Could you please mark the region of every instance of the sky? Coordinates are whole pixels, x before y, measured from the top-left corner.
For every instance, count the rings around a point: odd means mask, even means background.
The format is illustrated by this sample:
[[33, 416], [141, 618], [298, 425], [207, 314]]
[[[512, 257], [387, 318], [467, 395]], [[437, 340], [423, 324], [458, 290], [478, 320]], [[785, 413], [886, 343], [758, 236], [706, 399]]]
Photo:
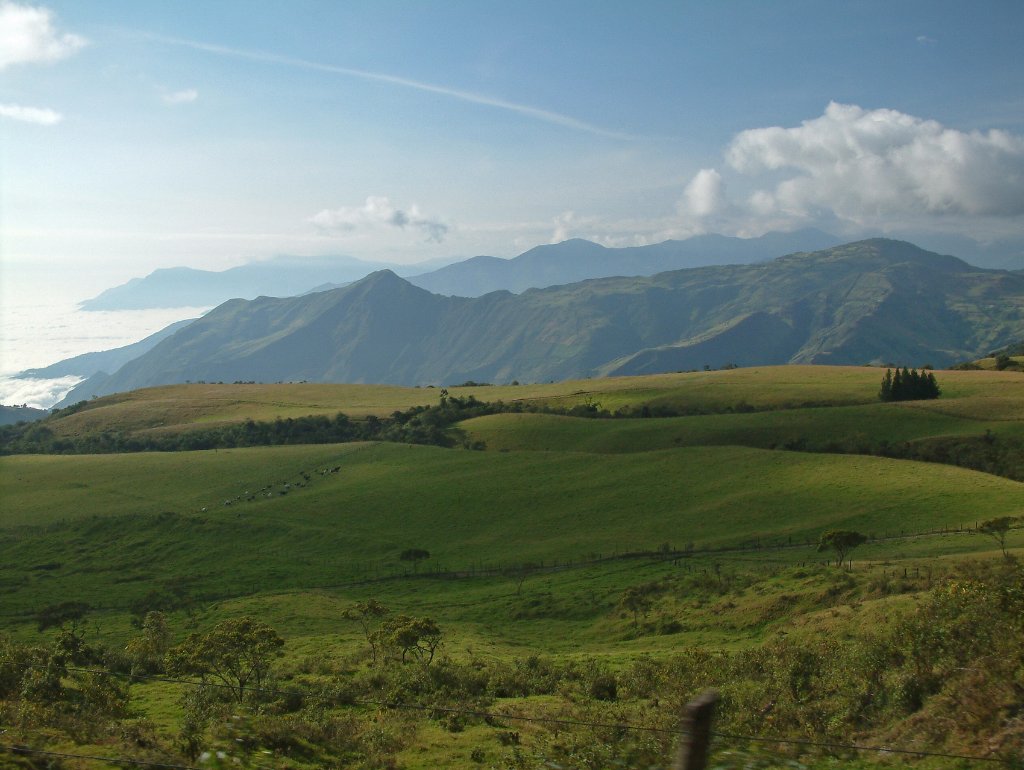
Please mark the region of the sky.
[[60, 290], [83, 298], [135, 276], [178, 265], [217, 270], [279, 254], [338, 255], [402, 263], [481, 254], [510, 257], [536, 245], [580, 236], [608, 245], [644, 244], [709, 232], [746, 236], [813, 225], [842, 236], [942, 234], [984, 240], [1024, 237], [1024, 4], [1017, 0], [921, 1], [722, 0], [657, 2], [332, 0], [312, 1], [0, 0], [0, 279], [6, 295]]

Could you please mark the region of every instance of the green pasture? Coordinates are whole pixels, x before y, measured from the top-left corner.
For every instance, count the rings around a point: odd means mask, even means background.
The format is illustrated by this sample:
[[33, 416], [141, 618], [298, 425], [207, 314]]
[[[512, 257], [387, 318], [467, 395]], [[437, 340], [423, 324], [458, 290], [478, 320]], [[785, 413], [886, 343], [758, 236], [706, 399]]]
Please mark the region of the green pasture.
[[[1024, 431], [1024, 374], [1006, 371], [936, 372], [944, 394], [938, 401], [879, 404], [880, 369], [794, 366], [684, 373], [545, 384], [449, 387], [449, 393], [489, 401], [522, 399], [561, 408], [590, 403], [609, 409], [665, 406], [692, 416], [642, 419], [588, 419], [539, 414], [504, 414], [470, 420], [457, 426], [467, 439], [486, 441], [487, 452], [382, 443], [264, 447], [196, 452], [0, 457], [0, 631], [23, 641], [40, 641], [33, 617], [41, 608], [69, 600], [90, 603], [86, 635], [116, 651], [134, 634], [129, 610], [148, 594], [184, 588], [187, 599], [168, 613], [174, 640], [232, 617], [254, 616], [272, 625], [287, 641], [274, 681], [299, 688], [366, 670], [366, 643], [359, 625], [342, 617], [353, 602], [374, 598], [397, 613], [435, 618], [444, 632], [443, 655], [464, 663], [503, 665], [550, 656], [561, 662], [594, 662], [621, 675], [648, 659], [666, 659], [686, 649], [769, 651], [783, 639], [800, 644], [885, 630], [961, 562], [1001, 563], [996, 540], [971, 530], [980, 520], [1024, 514], [1024, 484], [962, 468], [859, 455], [795, 452], [784, 446], [900, 442], [945, 436], [1020, 437]], [[174, 385], [94, 400], [85, 410], [48, 423], [57, 432], [180, 430], [217, 423], [345, 412], [358, 418], [439, 402], [440, 389], [345, 385]], [[454, 733], [423, 715], [365, 714], [368, 726], [385, 718], [416, 739], [396, 755], [403, 768], [487, 766], [506, 761], [510, 750], [497, 742], [498, 730], [518, 729], [528, 749], [541, 733], [537, 726], [494, 727], [474, 722]], [[581, 683], [556, 694], [502, 699], [501, 708], [572, 716], [576, 707], [608, 719], [678, 711], [674, 704], [632, 700], [597, 705]], [[143, 681], [132, 685], [132, 706], [173, 743], [182, 723], [181, 685]], [[822, 531], [853, 528], [875, 538], [854, 551], [849, 572], [814, 547]], [[626, 589], [642, 590], [650, 603], [636, 615], [622, 604]], [[399, 557], [409, 548], [427, 549], [431, 557], [415, 566]], [[1006, 538], [1011, 553], [1024, 554], [1024, 528]], [[316, 767], [316, 759], [289, 760], [290, 766]]]
[[0, 586], [8, 613], [25, 613], [57, 597], [74, 597], [103, 606], [123, 608], [163, 581], [186, 578], [200, 595], [230, 597], [274, 590], [346, 585], [412, 569], [397, 557], [406, 548], [426, 548], [433, 556], [421, 569], [501, 568], [656, 549], [664, 543], [697, 549], [812, 541], [827, 528], [849, 528], [879, 535], [959, 526], [983, 516], [1017, 515], [1024, 506], [1024, 484], [953, 467], [859, 456], [822, 455], [732, 447], [695, 447], [617, 455], [562, 452], [470, 452], [390, 443], [98, 456], [19, 456], [0, 459], [0, 487], [5, 501], [0, 548]]
[[[810, 407], [875, 404], [883, 370], [870, 367], [799, 366], [794, 365], [595, 379], [536, 384], [448, 387], [451, 396], [473, 396], [482, 401], [522, 401], [565, 408], [590, 402], [610, 411], [623, 408], [665, 407], [684, 412], [711, 412], [755, 410], [791, 410]], [[290, 383], [282, 384], [197, 384], [162, 386], [98, 398], [79, 411], [48, 422], [49, 427], [61, 435], [101, 432], [178, 431], [251, 419], [261, 421], [343, 412], [353, 417], [384, 416], [419, 405], [436, 405], [440, 398], [440, 389], [371, 385]], [[947, 371], [936, 373], [945, 396], [936, 403], [921, 408], [962, 417], [982, 419], [1017, 419], [1024, 410], [1024, 374], [1017, 372]]]
[[[740, 445], [769, 448], [799, 445], [800, 441], [818, 448], [828, 445], [876, 447], [882, 442], [899, 442], [937, 436], [978, 436], [989, 430], [998, 435], [1024, 435], [1024, 404], [1019, 404], [1016, 419], [1011, 419], [1012, 407], [997, 399], [984, 399], [999, 401], [999, 416], [985, 419], [955, 414], [908, 404], [877, 404], [843, 407], [831, 407], [649, 419], [587, 419], [532, 413], [490, 415], [465, 421], [459, 426], [471, 441], [484, 441], [489, 450], [523, 450], [609, 452], [633, 452], [683, 446], [720, 445]], [[969, 415], [981, 412], [989, 405], [974, 403], [961, 410]]]

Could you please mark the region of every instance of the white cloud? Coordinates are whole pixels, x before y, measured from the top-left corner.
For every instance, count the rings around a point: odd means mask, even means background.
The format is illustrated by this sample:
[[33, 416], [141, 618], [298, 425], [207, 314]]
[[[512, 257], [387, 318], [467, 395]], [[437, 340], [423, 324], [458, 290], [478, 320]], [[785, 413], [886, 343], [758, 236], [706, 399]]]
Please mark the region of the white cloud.
[[64, 398], [73, 387], [84, 379], [77, 376], [69, 376], [53, 379], [43, 379], [19, 378], [7, 376], [0, 376], [0, 403], [7, 405], [25, 405], [36, 408], [49, 408]]
[[707, 217], [719, 211], [724, 203], [724, 184], [720, 173], [714, 169], [701, 169], [694, 177], [685, 189], [680, 206], [683, 212], [699, 218]]
[[916, 37], [916, 41], [923, 46], [929, 46], [937, 44], [937, 40], [932, 38], [925, 35], [920, 35]]
[[170, 106], [191, 103], [197, 100], [199, 95], [197, 89], [185, 89], [178, 91], [164, 94], [160, 97], [164, 103]]
[[330, 232], [350, 232], [363, 229], [389, 227], [403, 229], [410, 227], [420, 231], [427, 241], [438, 243], [443, 241], [450, 227], [437, 219], [426, 217], [414, 203], [407, 211], [396, 208], [387, 197], [377, 196], [369, 196], [363, 206], [353, 207], [342, 207], [332, 210], [324, 210], [309, 218], [309, 221], [321, 229]]
[[70, 56], [88, 43], [84, 38], [74, 34], [57, 32], [52, 25], [53, 13], [49, 9], [0, 0], [0, 70], [14, 64], [55, 61]]
[[63, 120], [63, 116], [59, 112], [46, 108], [27, 107], [14, 104], [0, 104], [0, 117], [47, 126], [56, 124]]
[[857, 225], [886, 225], [902, 218], [929, 218], [1016, 217], [1024, 214], [1024, 138], [1000, 130], [964, 132], [890, 109], [865, 110], [858, 106], [830, 103], [821, 117], [809, 120], [794, 128], [769, 127], [743, 131], [735, 137], [725, 153], [729, 165], [742, 175], [792, 173], [771, 187], [757, 189], [748, 198], [749, 213], [768, 218], [811, 219], [834, 216]]
[[570, 238], [571, 228], [574, 226], [576, 217], [575, 212], [569, 210], [563, 212], [554, 218], [554, 224], [555, 228], [551, 235], [549, 242], [553, 244], [562, 242]]

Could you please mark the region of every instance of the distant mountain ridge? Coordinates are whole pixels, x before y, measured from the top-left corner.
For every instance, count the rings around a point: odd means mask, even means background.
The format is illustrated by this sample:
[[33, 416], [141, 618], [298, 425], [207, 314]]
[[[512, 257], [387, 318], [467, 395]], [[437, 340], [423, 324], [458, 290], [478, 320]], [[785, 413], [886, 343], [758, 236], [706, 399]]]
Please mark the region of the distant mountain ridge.
[[117, 310], [171, 307], [203, 307], [216, 305], [233, 298], [251, 299], [261, 295], [294, 296], [317, 286], [339, 281], [344, 282], [359, 280], [371, 272], [382, 269], [392, 269], [398, 272], [417, 272], [419, 268], [379, 262], [369, 262], [346, 256], [326, 257], [280, 256], [270, 260], [251, 263], [221, 271], [212, 271], [181, 267], [159, 269], [142, 278], [134, 278], [124, 284], [105, 290], [95, 297], [79, 304], [82, 310]]
[[207, 307], [236, 298], [253, 299], [259, 296], [287, 297], [339, 288], [386, 268], [435, 293], [462, 296], [477, 296], [503, 288], [515, 292], [613, 275], [643, 275], [695, 266], [759, 261], [795, 251], [810, 251], [838, 244], [839, 239], [817, 230], [803, 230], [790, 233], [773, 233], [751, 239], [709, 235], [639, 247], [608, 248], [580, 239], [536, 247], [513, 259], [479, 256], [423, 273], [424, 264], [406, 265], [362, 261], [352, 257], [279, 257], [218, 272], [182, 267], [159, 269], [143, 278], [136, 278], [81, 303], [82, 310], [114, 310], [165, 307]]
[[516, 294], [499, 290], [477, 298], [447, 297], [428, 292], [384, 270], [346, 287], [301, 297], [227, 302], [163, 341], [109, 377], [82, 382], [64, 402], [152, 385], [202, 380], [366, 382], [401, 384], [453, 384], [465, 381], [534, 381], [722, 366], [792, 363], [864, 364], [869, 362], [943, 365], [968, 358], [1024, 336], [1024, 273], [980, 269], [897, 240], [873, 239], [810, 253], [796, 253], [763, 263], [678, 270], [647, 277], [597, 279]]
[[519, 293], [528, 289], [568, 284], [590, 279], [618, 276], [647, 276], [672, 270], [716, 265], [753, 263], [800, 251], [815, 251], [840, 244], [839, 238], [819, 230], [806, 229], [787, 233], [775, 232], [749, 239], [710, 234], [644, 246], [612, 248], [581, 239], [574, 239], [555, 244], [538, 246], [512, 259], [480, 256], [407, 278], [411, 283], [434, 293], [455, 296], [477, 297], [492, 291], [504, 290]]

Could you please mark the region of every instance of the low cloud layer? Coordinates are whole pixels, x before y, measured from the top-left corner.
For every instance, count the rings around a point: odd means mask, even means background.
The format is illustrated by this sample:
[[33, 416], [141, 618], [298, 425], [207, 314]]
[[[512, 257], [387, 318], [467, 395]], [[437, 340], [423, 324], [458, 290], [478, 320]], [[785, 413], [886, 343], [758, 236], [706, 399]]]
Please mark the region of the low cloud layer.
[[15, 104], [0, 104], [0, 117], [41, 125], [54, 125], [63, 120], [63, 116], [54, 110], [46, 108], [27, 107]]
[[369, 196], [361, 207], [342, 207], [332, 210], [324, 210], [311, 217], [309, 221], [326, 232], [348, 232], [376, 228], [394, 228], [403, 229], [410, 228], [420, 231], [427, 241], [438, 243], [443, 241], [449, 230], [448, 226], [436, 218], [430, 218], [423, 215], [415, 204], [406, 211], [395, 207], [387, 197]]
[[0, 377], [0, 404], [9, 405], [25, 405], [36, 408], [48, 409], [64, 398], [71, 389], [84, 379], [76, 376], [67, 376], [62, 378], [50, 379], [39, 379], [7, 377]]
[[713, 169], [703, 169], [693, 178], [680, 201], [680, 212], [691, 220], [712, 219], [725, 213], [774, 226], [836, 220], [859, 226], [886, 227], [909, 221], [964, 221], [971, 218], [1006, 219], [1024, 215], [1024, 138], [1001, 130], [963, 132], [938, 123], [888, 109], [866, 110], [858, 106], [830, 103], [821, 117], [808, 120], [793, 128], [771, 127], [741, 131], [725, 150], [726, 161], [742, 182], [755, 188], [743, 201], [727, 202], [721, 175]]
[[53, 26], [53, 13], [49, 9], [0, 0], [0, 71], [13, 64], [53, 62], [71, 56], [87, 44], [86, 38], [70, 33], [59, 33]]

